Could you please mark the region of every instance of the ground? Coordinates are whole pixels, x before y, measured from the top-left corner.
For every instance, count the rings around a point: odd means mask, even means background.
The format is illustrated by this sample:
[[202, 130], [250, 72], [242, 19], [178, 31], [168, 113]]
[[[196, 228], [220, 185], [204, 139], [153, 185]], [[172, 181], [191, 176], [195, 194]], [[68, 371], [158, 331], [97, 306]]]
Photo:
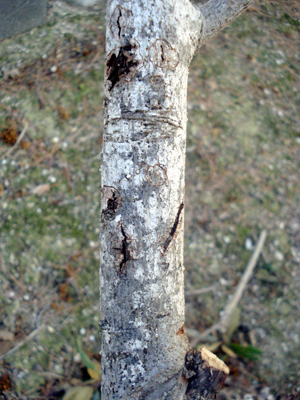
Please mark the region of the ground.
[[[296, 2], [273, 2], [257, 6], [238, 19], [217, 38], [203, 47], [191, 64], [188, 105], [189, 119], [187, 144], [185, 242], [186, 291], [214, 285], [212, 291], [197, 297], [186, 297], [186, 327], [190, 338], [219, 320], [219, 315], [240, 279], [261, 230], [267, 229], [268, 237], [258, 264], [239, 305], [239, 316], [232, 323], [232, 334], [225, 340], [211, 334], [204, 343], [230, 366], [231, 373], [219, 398], [271, 400], [277, 398], [298, 399], [300, 376], [300, 187], [299, 182], [300, 152], [300, 16]], [[51, 0], [49, 4], [47, 25], [0, 43], [0, 227], [0, 281], [2, 289], [0, 293], [0, 391], [5, 399], [51, 399], [67, 398], [99, 399], [99, 316], [98, 293], [100, 178], [99, 168], [102, 132], [105, 8], [103, 2], [92, 8], [79, 8], [63, 2]]]

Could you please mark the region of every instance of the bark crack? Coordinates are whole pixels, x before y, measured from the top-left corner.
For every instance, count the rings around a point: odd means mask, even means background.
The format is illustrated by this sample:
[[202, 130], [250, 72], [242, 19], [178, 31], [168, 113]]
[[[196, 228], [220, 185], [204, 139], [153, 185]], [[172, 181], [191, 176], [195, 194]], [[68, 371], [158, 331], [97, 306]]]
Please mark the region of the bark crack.
[[130, 253], [130, 243], [131, 241], [128, 235], [126, 234], [124, 229], [122, 225], [121, 227], [121, 231], [123, 238], [121, 244], [121, 248], [112, 248], [115, 250], [121, 251], [120, 252], [123, 257], [119, 265], [119, 272], [122, 273], [124, 272], [126, 265], [127, 262], [130, 261], [135, 261], [134, 257], [133, 259]]
[[171, 229], [168, 237], [165, 241], [164, 245], [163, 246], [163, 253], [165, 253], [174, 237], [177, 230], [179, 224], [180, 218], [181, 213], [184, 207], [184, 203], [182, 202], [179, 207], [176, 217], [175, 221]]

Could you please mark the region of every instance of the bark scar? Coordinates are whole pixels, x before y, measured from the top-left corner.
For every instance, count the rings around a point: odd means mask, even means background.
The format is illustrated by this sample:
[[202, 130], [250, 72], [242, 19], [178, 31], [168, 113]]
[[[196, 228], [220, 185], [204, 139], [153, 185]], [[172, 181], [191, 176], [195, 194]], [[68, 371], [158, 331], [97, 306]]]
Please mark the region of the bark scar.
[[163, 247], [163, 254], [166, 253], [167, 250], [170, 244], [174, 237], [179, 224], [180, 218], [181, 213], [184, 207], [184, 203], [182, 202], [179, 207], [176, 217], [175, 221], [171, 229], [168, 237], [165, 241]]
[[184, 323], [179, 329], [176, 334], [177, 335], [184, 335], [185, 333]]
[[118, 209], [122, 206], [122, 202], [119, 191], [113, 187], [105, 186], [101, 189], [102, 194], [101, 205], [102, 210], [101, 217], [104, 217], [105, 219], [112, 220], [116, 214]]
[[132, 256], [130, 252], [130, 247], [131, 241], [130, 237], [126, 234], [124, 229], [122, 225], [121, 226], [121, 231], [123, 238], [121, 242], [121, 247], [119, 248], [114, 248], [112, 249], [117, 250], [121, 253], [122, 259], [119, 265], [119, 273], [123, 273], [124, 272], [126, 267], [126, 263], [129, 261], [137, 261]]
[[111, 91], [118, 82], [122, 79], [129, 81], [136, 75], [141, 62], [138, 58], [138, 54], [137, 51], [138, 45], [134, 43], [130, 43], [129, 40], [125, 45], [117, 49], [112, 51], [109, 56], [107, 63], [107, 79], [111, 84], [109, 91]]

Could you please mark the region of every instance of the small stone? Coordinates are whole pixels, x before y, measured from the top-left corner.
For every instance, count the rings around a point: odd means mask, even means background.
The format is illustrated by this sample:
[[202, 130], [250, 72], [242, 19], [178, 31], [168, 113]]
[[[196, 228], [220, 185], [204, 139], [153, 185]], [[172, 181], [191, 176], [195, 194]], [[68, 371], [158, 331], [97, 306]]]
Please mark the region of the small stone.
[[221, 277], [219, 280], [220, 284], [223, 286], [229, 285], [228, 284], [228, 280], [226, 280], [226, 279]]
[[229, 244], [231, 242], [231, 238], [228, 236], [224, 236], [223, 239], [224, 243]]
[[285, 260], [284, 259], [284, 256], [281, 252], [277, 250], [278, 251], [275, 251], [274, 255], [276, 260], [281, 261]]
[[55, 330], [54, 329], [52, 326], [48, 326], [47, 329], [48, 332], [50, 333], [54, 333]]
[[90, 335], [89, 338], [89, 339], [90, 342], [94, 342], [95, 340], [95, 336], [94, 335]]
[[270, 90], [267, 88], [264, 89], [264, 93], [266, 96], [270, 96], [271, 94], [271, 90]]
[[252, 250], [254, 246], [253, 247], [253, 243], [251, 239], [252, 238], [247, 238], [245, 241], [245, 246], [246, 250], [250, 251]]
[[97, 243], [93, 241], [90, 241], [89, 243], [89, 247], [93, 248], [94, 247], [98, 244]]
[[86, 329], [84, 328], [80, 328], [79, 332], [80, 334], [80, 335], [84, 336], [86, 333]]
[[68, 146], [68, 142], [63, 142], [62, 145], [62, 146], [65, 150]]
[[284, 114], [283, 110], [278, 109], [277, 108], [276, 113], [278, 117], [283, 117], [284, 115]]
[[279, 225], [278, 225], [281, 230], [283, 230], [285, 227], [285, 223], [284, 222], [280, 222]]
[[127, 179], [130, 179], [131, 177], [130, 173], [129, 175], [128, 173], [126, 176]]
[[296, 143], [300, 144], [300, 137], [298, 137], [295, 139]]
[[60, 140], [60, 138], [56, 136], [57, 137], [53, 137], [52, 142], [54, 143], [58, 143]]
[[55, 183], [57, 181], [56, 177], [52, 176], [49, 176], [48, 179], [51, 183]]
[[9, 299], [10, 298], [14, 298], [15, 294], [15, 292], [14, 291], [10, 291], [8, 294]]
[[282, 348], [285, 353], [287, 353], [289, 350], [289, 348], [286, 343], [282, 342], [281, 345]]
[[78, 353], [76, 353], [73, 358], [74, 362], [77, 363], [81, 362], [81, 355]]
[[3, 164], [1, 165], [6, 165], [7, 164], [7, 160], [5, 159], [3, 159], [1, 163]]
[[53, 73], [57, 72], [57, 67], [58, 66], [54, 65], [50, 67], [50, 72]]
[[25, 301], [29, 301], [30, 299], [30, 295], [28, 294], [24, 294], [23, 299]]

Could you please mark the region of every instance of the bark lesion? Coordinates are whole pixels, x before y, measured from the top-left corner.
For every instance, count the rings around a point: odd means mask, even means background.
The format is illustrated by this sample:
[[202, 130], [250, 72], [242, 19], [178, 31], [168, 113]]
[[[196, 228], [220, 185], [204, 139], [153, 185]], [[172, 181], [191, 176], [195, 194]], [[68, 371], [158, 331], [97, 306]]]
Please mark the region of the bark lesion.
[[122, 80], [129, 81], [135, 76], [140, 66], [141, 62], [138, 58], [138, 46], [135, 42], [127, 41], [124, 46], [114, 50], [109, 54], [108, 60], [106, 64], [107, 70], [107, 79], [111, 84], [108, 90], [111, 91], [115, 86], [118, 82]]
[[122, 200], [119, 191], [113, 187], [105, 186], [102, 189], [102, 198], [101, 202], [102, 204], [102, 208], [101, 217], [108, 220], [112, 220], [115, 216], [116, 215], [118, 210], [122, 205]]
[[133, 241], [125, 231], [124, 227], [121, 224], [121, 231], [122, 237], [120, 245], [120, 247], [113, 247], [113, 250], [115, 250], [119, 251], [119, 263], [118, 267], [119, 273], [123, 273], [125, 270], [129, 261], [136, 261], [137, 259], [133, 257], [132, 250], [133, 246], [132, 243]]

